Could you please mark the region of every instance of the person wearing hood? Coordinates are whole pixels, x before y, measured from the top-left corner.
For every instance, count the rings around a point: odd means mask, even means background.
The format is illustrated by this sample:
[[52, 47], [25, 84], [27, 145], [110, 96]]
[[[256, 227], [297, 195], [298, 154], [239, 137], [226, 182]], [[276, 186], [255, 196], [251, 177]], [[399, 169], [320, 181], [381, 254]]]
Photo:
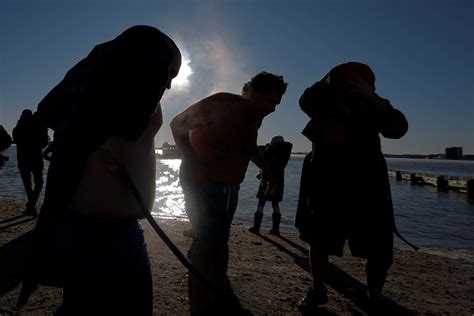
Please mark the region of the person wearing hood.
[[[273, 210], [272, 217], [272, 228], [269, 233], [276, 235], [280, 234], [279, 228], [281, 219], [281, 214], [279, 204], [283, 199], [284, 185], [284, 170], [287, 164], [291, 154], [292, 145], [290, 142], [286, 142], [282, 136], [274, 136], [269, 144], [267, 144], [263, 152], [263, 156], [270, 168], [272, 175], [272, 181], [268, 190], [265, 189], [266, 185], [261, 181], [257, 192], [258, 204], [257, 209], [254, 215], [254, 225], [248, 231], [259, 235], [261, 223], [263, 218], [263, 212], [266, 201], [271, 201]], [[261, 173], [257, 177], [261, 180]]]
[[129, 28], [112, 40], [95, 46], [90, 54], [69, 70], [64, 78], [38, 105], [38, 112], [43, 121], [54, 130], [54, 145], [50, 147], [51, 157], [43, 206], [35, 230], [33, 264], [17, 304], [21, 306], [37, 284], [64, 286], [64, 299], [60, 311], [70, 315], [104, 314], [151, 315], [153, 311], [153, 290], [150, 265], [142, 228], [138, 220], [144, 217], [127, 184], [121, 176], [121, 170], [125, 169], [130, 175], [148, 208], [153, 205], [155, 190], [155, 166], [154, 137], [163, 123], [160, 100], [165, 90], [171, 88], [171, 80], [178, 75], [181, 64], [181, 54], [173, 40], [153, 26], [139, 25]]
[[375, 94], [375, 75], [369, 66], [358, 62], [350, 62], [336, 66], [318, 82], [306, 89], [300, 99], [300, 107], [311, 119], [302, 132], [312, 143], [312, 152], [307, 155], [303, 164], [297, 213], [295, 225], [299, 230], [301, 239], [310, 244], [310, 263], [313, 280], [313, 286], [299, 306], [303, 310], [312, 310], [328, 301], [326, 289], [323, 284], [327, 273], [329, 255], [341, 256], [346, 239], [353, 256], [367, 259], [366, 271], [367, 279], [369, 306], [373, 308], [381, 305], [382, 299], [381, 293], [393, 258], [393, 234], [396, 229], [386, 162], [382, 153], [379, 134], [392, 139], [399, 139], [408, 131], [408, 124], [405, 116], [385, 99]]

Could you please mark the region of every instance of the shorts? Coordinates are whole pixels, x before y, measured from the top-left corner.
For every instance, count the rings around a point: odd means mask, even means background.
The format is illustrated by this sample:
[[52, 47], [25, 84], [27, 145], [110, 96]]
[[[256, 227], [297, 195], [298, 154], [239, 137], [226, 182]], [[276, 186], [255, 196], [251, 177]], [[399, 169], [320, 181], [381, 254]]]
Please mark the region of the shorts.
[[379, 261], [383, 261], [388, 264], [392, 262], [393, 256], [393, 223], [389, 213], [379, 212], [381, 216], [377, 216], [369, 219], [364, 216], [346, 216], [336, 211], [331, 214], [314, 214], [309, 227], [305, 229], [305, 233], [310, 244], [313, 249], [320, 253], [330, 255], [342, 256], [345, 243], [347, 242], [352, 255], [358, 257], [367, 259], [373, 258]]
[[238, 185], [220, 184], [214, 183], [209, 181], [203, 184], [195, 185], [191, 185], [185, 181], [181, 181], [185, 202], [185, 210], [192, 225], [195, 239], [215, 243], [227, 243], [230, 235], [230, 227], [237, 207], [239, 187]]

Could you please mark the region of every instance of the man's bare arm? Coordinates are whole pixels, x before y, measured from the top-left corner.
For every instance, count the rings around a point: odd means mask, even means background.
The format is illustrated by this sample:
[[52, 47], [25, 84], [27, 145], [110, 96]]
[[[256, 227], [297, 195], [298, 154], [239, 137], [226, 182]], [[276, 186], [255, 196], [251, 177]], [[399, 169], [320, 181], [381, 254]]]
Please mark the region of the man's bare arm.
[[190, 136], [190, 131], [196, 128], [209, 126], [211, 122], [211, 112], [209, 111], [209, 107], [205, 99], [192, 105], [172, 119], [170, 124], [171, 130], [177, 146], [181, 151], [184, 157], [189, 158], [195, 158], [196, 154], [192, 146]]
[[260, 150], [259, 151], [256, 143], [253, 151], [253, 155], [249, 158], [262, 172], [262, 181], [265, 181], [270, 182], [272, 178], [271, 172], [268, 164], [264, 158]]
[[[109, 170], [113, 171], [125, 166], [132, 156], [132, 151], [136, 150], [136, 145], [138, 141], [130, 141], [116, 135], [113, 135], [100, 147], [99, 152], [102, 160], [106, 165]], [[140, 136], [140, 138], [146, 137], [148, 139], [152, 139], [157, 133], [161, 127], [163, 122], [162, 115], [161, 105], [159, 105], [155, 113], [151, 115], [149, 124], [145, 129]]]

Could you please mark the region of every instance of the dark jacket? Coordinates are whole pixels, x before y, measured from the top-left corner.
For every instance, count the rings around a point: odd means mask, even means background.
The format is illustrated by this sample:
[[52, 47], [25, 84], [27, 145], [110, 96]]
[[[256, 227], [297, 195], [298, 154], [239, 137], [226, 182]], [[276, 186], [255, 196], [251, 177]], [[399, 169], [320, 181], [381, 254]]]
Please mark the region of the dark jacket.
[[311, 119], [302, 133], [312, 142], [313, 147], [312, 152], [306, 158], [303, 166], [298, 207], [295, 225], [301, 231], [314, 229], [312, 218], [319, 213], [331, 214], [327, 217], [344, 225], [350, 225], [362, 221], [366, 223], [372, 221], [374, 217], [381, 216], [393, 223], [393, 212], [386, 163], [381, 150], [379, 133], [388, 138], [400, 138], [407, 132], [408, 124], [403, 114], [397, 110], [385, 98], [386, 112], [379, 114], [361, 100], [337, 95], [325, 81], [321, 80], [306, 90], [300, 98], [300, 107]]
[[43, 168], [43, 163], [42, 150], [47, 146], [49, 141], [48, 130], [39, 120], [36, 116], [32, 115], [30, 116], [22, 116], [18, 122], [12, 133], [14, 142], [17, 146], [17, 160], [19, 169], [32, 169]]
[[263, 191], [264, 186], [261, 183], [259, 190], [257, 194], [257, 198], [263, 198], [269, 201], [279, 202], [283, 199], [284, 185], [284, 170], [287, 164], [291, 154], [292, 144], [288, 142], [278, 142], [280, 143], [269, 144], [266, 146], [264, 151], [263, 156], [268, 165], [269, 165], [272, 176], [272, 184], [269, 190], [269, 194], [265, 194]]

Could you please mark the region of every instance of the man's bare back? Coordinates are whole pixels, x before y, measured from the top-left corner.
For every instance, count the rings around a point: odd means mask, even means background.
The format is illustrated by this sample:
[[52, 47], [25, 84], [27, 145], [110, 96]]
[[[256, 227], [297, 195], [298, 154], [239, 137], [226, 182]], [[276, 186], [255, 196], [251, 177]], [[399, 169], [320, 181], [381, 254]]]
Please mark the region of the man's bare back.
[[204, 113], [205, 126], [193, 128], [191, 131], [191, 144], [196, 154], [197, 160], [205, 172], [205, 177], [213, 182], [231, 184], [240, 184], [243, 180], [250, 159], [257, 154], [256, 149], [257, 131], [260, 119], [256, 113], [253, 102], [238, 95], [226, 93], [218, 93], [207, 98], [198, 103], [200, 108]]

